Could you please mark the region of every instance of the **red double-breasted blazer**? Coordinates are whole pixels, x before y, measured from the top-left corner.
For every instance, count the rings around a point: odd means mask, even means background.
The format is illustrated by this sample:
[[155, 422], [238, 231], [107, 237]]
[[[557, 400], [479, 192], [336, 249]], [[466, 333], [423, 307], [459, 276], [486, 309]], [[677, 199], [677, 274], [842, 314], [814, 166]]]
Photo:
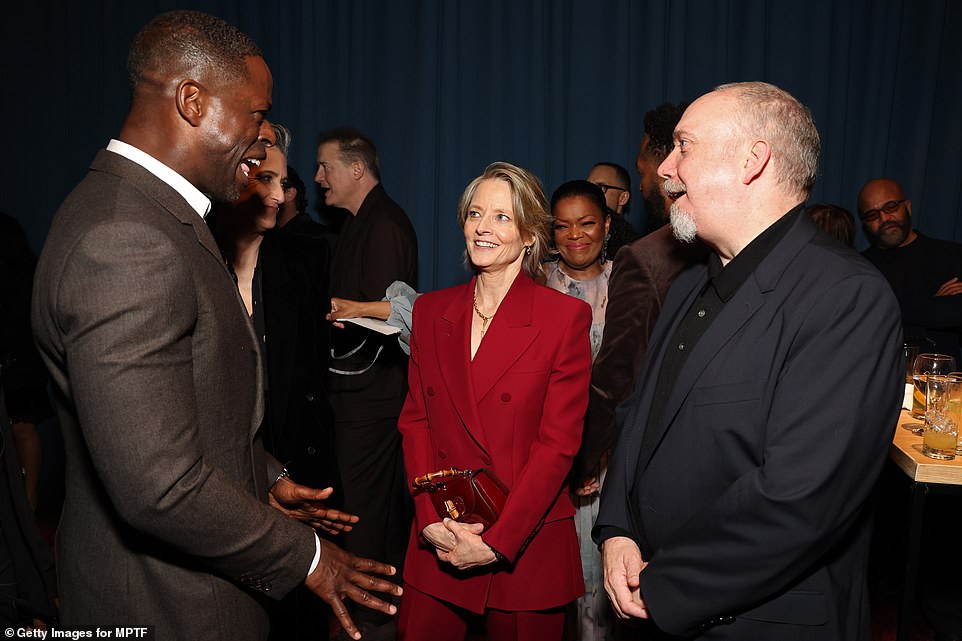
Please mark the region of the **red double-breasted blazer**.
[[548, 609], [572, 601], [584, 592], [578, 543], [572, 517], [575, 511], [564, 484], [581, 439], [590, 373], [590, 307], [583, 302], [534, 283], [527, 275], [519, 274], [503, 300], [474, 357], [469, 357], [474, 282], [420, 296], [414, 308], [408, 396], [399, 420], [407, 472], [410, 478], [444, 468], [490, 468], [510, 489], [509, 499], [498, 521], [481, 537], [509, 561], [464, 572], [438, 559], [434, 548], [419, 535], [423, 527], [440, 520], [427, 494], [415, 494], [416, 513], [405, 563], [404, 580], [421, 591], [477, 613], [489, 608], [515, 611]]

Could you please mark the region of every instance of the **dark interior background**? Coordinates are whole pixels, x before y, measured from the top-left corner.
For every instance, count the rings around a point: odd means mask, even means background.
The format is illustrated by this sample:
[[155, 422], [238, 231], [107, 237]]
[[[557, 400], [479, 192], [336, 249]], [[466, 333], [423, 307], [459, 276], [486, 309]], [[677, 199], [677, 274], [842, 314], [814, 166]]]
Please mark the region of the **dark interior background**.
[[[38, 252], [60, 201], [83, 176], [91, 159], [119, 129], [128, 106], [125, 54], [136, 31], [156, 13], [174, 8], [194, 8], [220, 15], [250, 34], [260, 44], [275, 79], [272, 119], [290, 126], [296, 137], [290, 160], [309, 184], [314, 170], [314, 140], [319, 130], [347, 123], [371, 135], [379, 148], [386, 190], [407, 210], [419, 235], [421, 289], [449, 286], [466, 277], [459, 263], [463, 247], [454, 212], [463, 186], [493, 160], [509, 160], [539, 174], [548, 193], [562, 181], [585, 176], [593, 162], [610, 159], [633, 170], [645, 111], [665, 101], [691, 100], [721, 82], [763, 79], [791, 91], [811, 108], [823, 139], [821, 170], [812, 200], [835, 202], [854, 211], [858, 188], [869, 178], [887, 176], [900, 180], [913, 204], [915, 227], [932, 236], [962, 241], [962, 2], [955, 0], [335, 0], [60, 1], [28, 0], [5, 5], [2, 31], [3, 124], [7, 142], [6, 176], [0, 208], [21, 220]], [[640, 197], [632, 199], [629, 221], [642, 228], [644, 215]], [[312, 211], [319, 200], [317, 189], [310, 189]], [[857, 248], [866, 247], [860, 232]]]

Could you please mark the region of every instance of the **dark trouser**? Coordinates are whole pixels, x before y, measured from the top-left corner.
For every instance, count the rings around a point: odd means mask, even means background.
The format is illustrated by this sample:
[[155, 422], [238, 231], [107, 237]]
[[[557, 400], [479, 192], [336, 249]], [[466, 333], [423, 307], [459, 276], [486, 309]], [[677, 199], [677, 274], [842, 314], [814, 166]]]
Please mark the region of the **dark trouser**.
[[[400, 582], [412, 515], [404, 468], [400, 434], [397, 429], [397, 417], [385, 419], [362, 421], [335, 421], [336, 454], [344, 495], [344, 510], [361, 518], [352, 531], [335, 537], [334, 541], [353, 554], [393, 565], [398, 569], [394, 579]], [[359, 628], [364, 623], [377, 626], [392, 621], [392, 617], [361, 607], [355, 607], [351, 613]]]

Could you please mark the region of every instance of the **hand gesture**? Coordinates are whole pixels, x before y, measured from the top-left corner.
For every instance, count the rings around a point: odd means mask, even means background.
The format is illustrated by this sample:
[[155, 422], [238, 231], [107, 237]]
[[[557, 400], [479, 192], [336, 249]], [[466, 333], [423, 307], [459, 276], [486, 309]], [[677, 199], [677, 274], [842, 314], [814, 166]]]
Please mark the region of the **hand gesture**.
[[323, 501], [329, 498], [333, 492], [333, 488], [316, 489], [295, 483], [288, 478], [281, 478], [272, 487], [269, 496], [269, 503], [282, 512], [298, 520], [332, 534], [337, 534], [341, 531], [351, 531], [353, 524], [359, 522], [359, 517], [325, 506]]
[[464, 570], [493, 563], [498, 559], [492, 550], [483, 540], [480, 535], [484, 528], [482, 524], [461, 524], [449, 518], [443, 520], [443, 525], [454, 538], [454, 546], [449, 552], [438, 548], [437, 555], [440, 560], [449, 563], [459, 570]]
[[357, 557], [347, 552], [328, 541], [320, 539], [321, 555], [317, 568], [306, 578], [305, 583], [309, 589], [330, 605], [341, 626], [354, 639], [360, 639], [361, 635], [347, 611], [342, 598], [347, 597], [359, 604], [374, 610], [393, 615], [398, 610], [395, 606], [373, 596], [369, 591], [375, 591], [396, 596], [402, 595], [402, 588], [396, 584], [372, 575], [377, 574], [388, 576], [394, 575], [396, 571], [394, 567], [371, 560]]
[[647, 564], [643, 562], [640, 550], [634, 541], [626, 537], [612, 537], [602, 543], [602, 555], [604, 571], [604, 586], [617, 617], [624, 619], [631, 617], [646, 619], [650, 617], [645, 602], [641, 599], [639, 575]]

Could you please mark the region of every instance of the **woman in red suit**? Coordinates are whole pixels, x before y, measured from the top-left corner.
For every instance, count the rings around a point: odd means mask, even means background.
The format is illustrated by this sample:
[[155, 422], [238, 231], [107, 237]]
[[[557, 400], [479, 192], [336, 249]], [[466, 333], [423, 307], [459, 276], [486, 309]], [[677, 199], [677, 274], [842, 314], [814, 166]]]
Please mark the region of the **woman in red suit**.
[[415, 493], [416, 516], [407, 553], [398, 626], [400, 639], [462, 640], [473, 617], [483, 617], [490, 639], [562, 639], [565, 606], [584, 592], [573, 506], [564, 482], [580, 442], [590, 374], [589, 326], [592, 312], [586, 303], [534, 283], [547, 245], [549, 214], [539, 181], [526, 170], [506, 163], [494, 163], [467, 186], [459, 205], [459, 219], [466, 241], [466, 256], [477, 273], [467, 284], [422, 295], [414, 306], [408, 397], [399, 421], [407, 470], [411, 478], [444, 468], [489, 468], [511, 489], [500, 518], [485, 532], [480, 524], [464, 525], [438, 516], [427, 493]]

